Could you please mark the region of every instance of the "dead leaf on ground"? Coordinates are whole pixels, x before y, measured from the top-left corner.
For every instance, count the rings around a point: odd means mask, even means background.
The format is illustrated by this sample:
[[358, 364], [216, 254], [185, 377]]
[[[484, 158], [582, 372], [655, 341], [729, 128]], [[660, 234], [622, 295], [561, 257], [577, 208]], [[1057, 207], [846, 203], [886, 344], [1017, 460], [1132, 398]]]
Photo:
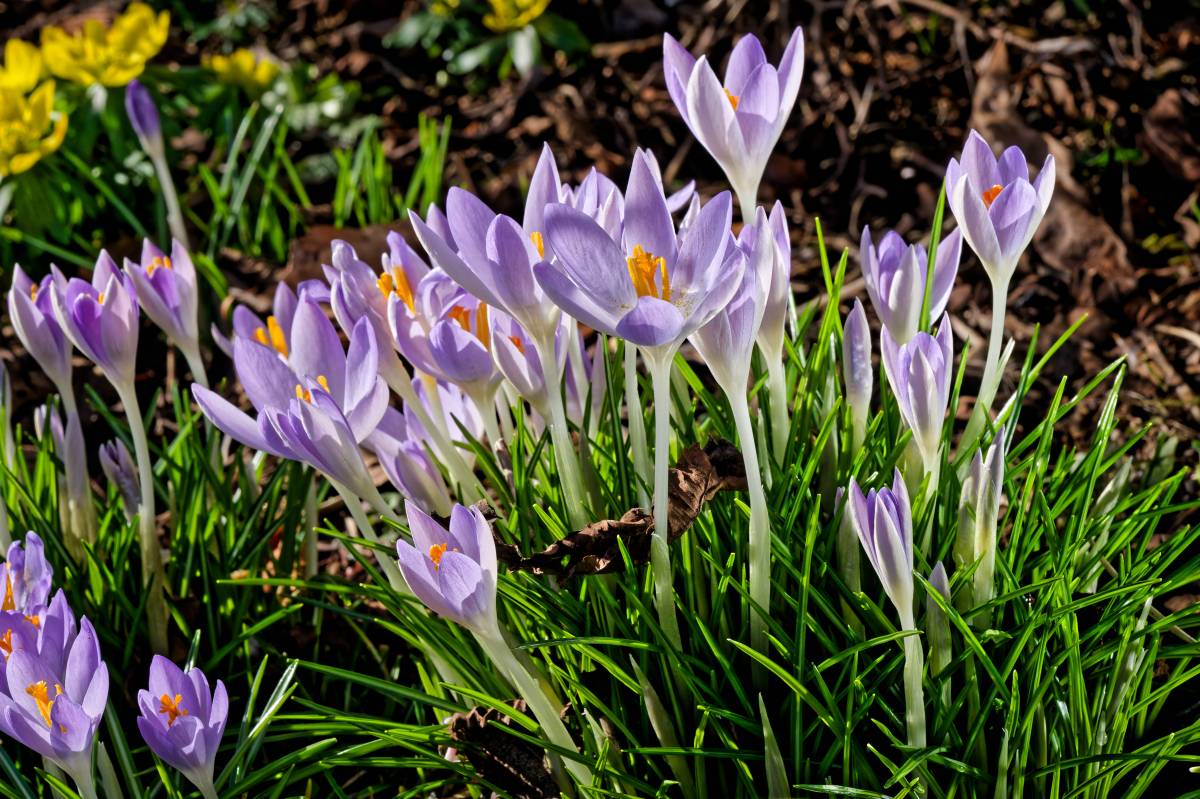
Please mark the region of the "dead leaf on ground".
[[[502, 730], [496, 729], [496, 725], [512, 726], [512, 719], [494, 708], [474, 707], [469, 712], [452, 715], [448, 723], [449, 736], [456, 742], [458, 751], [467, 757], [481, 777], [511, 795], [537, 799], [557, 797], [560, 793], [547, 763], [544, 751]], [[526, 712], [525, 701], [518, 699], [508, 703], [519, 712]]]
[[[644, 509], [632, 508], [619, 519], [599, 521], [554, 543], [541, 552], [526, 557], [513, 545], [496, 539], [497, 558], [511, 569], [529, 571], [535, 574], [551, 574], [566, 579], [580, 575], [612, 573], [623, 569], [620, 543], [624, 543], [633, 562], [639, 565], [647, 563], [654, 524], [653, 516]], [[728, 441], [717, 439], [702, 448], [694, 443], [682, 453], [675, 467], [670, 470], [668, 490], [669, 502], [668, 516], [669, 540], [673, 541], [682, 536], [700, 514], [706, 502], [722, 490], [744, 490], [746, 486], [742, 454]]]

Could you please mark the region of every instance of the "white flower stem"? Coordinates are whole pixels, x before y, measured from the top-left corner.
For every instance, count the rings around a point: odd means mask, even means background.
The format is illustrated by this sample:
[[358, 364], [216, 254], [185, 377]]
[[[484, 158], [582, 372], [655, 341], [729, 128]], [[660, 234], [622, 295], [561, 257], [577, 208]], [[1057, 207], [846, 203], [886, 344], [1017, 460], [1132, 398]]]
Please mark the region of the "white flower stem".
[[652, 377], [655, 424], [654, 477], [654, 525], [651, 543], [651, 563], [654, 582], [655, 602], [661, 626], [668, 641], [678, 650], [682, 650], [682, 641], [676, 613], [669, 547], [669, 520], [668, 471], [670, 456], [670, 418], [671, 386], [670, 379], [674, 349], [666, 352], [643, 352]]
[[67, 518], [69, 523], [67, 547], [72, 556], [81, 561], [84, 556], [82, 542], [94, 542], [96, 532], [96, 519], [87, 472], [86, 451], [81, 422], [73, 391], [69, 385], [59, 387], [65, 419], [63, 452], [59, 454], [62, 459], [66, 485]]
[[[331, 480], [332, 484], [342, 498], [362, 536], [372, 543], [379, 543], [380, 540], [362, 507], [362, 499], [346, 487], [336, 482]], [[376, 556], [376, 560], [393, 590], [406, 596], [411, 593], [399, 569], [395, 559], [386, 551], [373, 550]]]
[[767, 621], [770, 617], [771, 573], [771, 533], [768, 507], [762, 480], [754, 432], [747, 399], [743, 393], [735, 392], [728, 396], [744, 460], [751, 513], [749, 527], [749, 586], [750, 598], [757, 609], [751, 611], [751, 642], [756, 652], [767, 652]]
[[[856, 594], [861, 591], [861, 546], [847, 508], [843, 508], [837, 543], [838, 569], [841, 577], [849, 592]], [[862, 638], [864, 634], [864, 625], [852, 607], [848, 603], [842, 602], [842, 615], [847, 624]]]
[[173, 237], [181, 243], [185, 248], [190, 249], [187, 233], [172, 176], [165, 157], [165, 153], [160, 134], [159, 141], [151, 144], [143, 142], [145, 148], [155, 169], [166, 208], [168, 225]]
[[306, 579], [310, 579], [316, 576], [318, 569], [318, 541], [317, 534], [318, 514], [316, 474], [312, 473], [306, 493], [304, 511], [304, 531], [303, 546], [304, 568], [303, 573]]
[[645, 487], [651, 481], [651, 471], [649, 461], [643, 411], [639, 395], [637, 363], [637, 350], [632, 344], [624, 343], [625, 396], [630, 443], [637, 475], [636, 483], [639, 506], [648, 508], [650, 500]]
[[151, 647], [156, 653], [165, 653], [167, 649], [168, 610], [165, 599], [165, 572], [160, 545], [157, 538], [153, 470], [147, 438], [136, 393], [132, 385], [116, 387], [118, 395], [125, 410], [137, 463], [141, 493], [138, 515], [141, 550], [143, 584], [147, 592], [147, 618]]
[[[435, 452], [449, 471], [453, 482], [457, 484], [462, 501], [468, 503], [485, 496], [485, 491], [481, 483], [466, 463], [458, 449], [449, 441], [445, 429], [444, 414], [439, 414], [439, 422], [435, 424], [413, 388], [408, 374], [399, 366], [398, 370], [384, 370], [383, 375], [389, 386], [413, 412], [430, 437]], [[431, 393], [430, 404], [435, 408], [441, 409], [440, 399], [437, 395], [436, 382], [426, 386], [427, 393]]]
[[[570, 525], [575, 530], [583, 529], [590, 521], [584, 503], [584, 490], [579, 458], [575, 451], [566, 417], [563, 394], [563, 370], [559, 368], [555, 347], [555, 336], [551, 335], [537, 340], [535, 344], [542, 367], [547, 390], [548, 425], [562, 487]], [[566, 346], [573, 346], [568, 340]]]
[[1006, 314], [1009, 283], [1006, 279], [1001, 283], [993, 283], [992, 314], [990, 334], [984, 369], [974, 407], [966, 428], [960, 439], [959, 452], [969, 452], [973, 447], [986, 422], [1002, 376], [999, 372], [1000, 356], [1003, 348], [1004, 324]]
[[769, 397], [772, 443], [772, 455], [776, 463], [782, 463], [787, 446], [787, 441], [790, 428], [786, 382], [786, 367], [781, 359], [767, 359], [767, 386]]
[[735, 191], [738, 201], [743, 224], [751, 224], [755, 221], [756, 214], [758, 183], [752, 187], [735, 187]]
[[488, 445], [494, 449], [502, 444], [503, 440], [498, 422], [495, 404], [495, 390], [486, 387], [480, 390], [467, 392], [472, 401], [476, 406], [483, 421], [485, 434], [488, 441]]
[[[924, 667], [924, 651], [919, 635], [911, 635], [904, 638], [905, 661], [904, 666], [904, 683], [906, 707], [906, 721], [909, 745], [913, 747], [924, 747], [926, 743], [926, 721], [922, 679]], [[915, 630], [915, 625], [910, 612], [902, 620], [902, 629], [907, 630]]]
[[[492, 629], [473, 630], [476, 639], [489, 657], [521, 695], [551, 743], [568, 751], [579, 751], [561, 719], [562, 704], [560, 700], [548, 697], [545, 689], [521, 663], [505, 641], [498, 622], [493, 622]], [[565, 767], [580, 785], [591, 785], [593, 775], [587, 766], [573, 759], [563, 759]]]
[[193, 382], [207, 389], [209, 385], [206, 369], [198, 348], [195, 344], [191, 344], [179, 347], [187, 363], [193, 378]]

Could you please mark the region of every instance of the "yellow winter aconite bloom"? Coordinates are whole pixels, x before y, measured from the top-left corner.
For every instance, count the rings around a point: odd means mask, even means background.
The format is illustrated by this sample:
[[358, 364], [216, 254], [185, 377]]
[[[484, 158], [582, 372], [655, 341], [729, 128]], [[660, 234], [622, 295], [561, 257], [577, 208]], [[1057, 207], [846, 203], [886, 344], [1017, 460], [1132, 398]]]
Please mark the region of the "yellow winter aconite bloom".
[[496, 32], [506, 32], [521, 29], [542, 15], [549, 4], [550, 0], [488, 0], [492, 13], [484, 14], [483, 21], [486, 27]]
[[0, 178], [21, 173], [30, 169], [43, 157], [57, 150], [62, 144], [67, 128], [67, 115], [53, 113], [55, 83], [48, 80], [27, 96], [22, 92], [10, 89], [0, 89]]
[[214, 72], [221, 83], [240, 88], [252, 97], [258, 97], [274, 82], [280, 71], [278, 64], [267, 58], [260, 58], [247, 48], [239, 48], [229, 55], [216, 54], [205, 58], [205, 65]]
[[37, 47], [19, 39], [9, 39], [5, 44], [3, 66], [0, 66], [0, 90], [11, 90], [24, 93], [33, 89], [37, 84], [41, 74], [42, 64], [42, 57]]
[[42, 56], [48, 71], [54, 76], [86, 86], [100, 84], [110, 87], [124, 86], [142, 73], [147, 62], [161, 50], [167, 39], [170, 17], [166, 10], [157, 14], [144, 3], [134, 2], [108, 27], [98, 20], [87, 20], [81, 32], [70, 34], [58, 27], [48, 26], [41, 31]]

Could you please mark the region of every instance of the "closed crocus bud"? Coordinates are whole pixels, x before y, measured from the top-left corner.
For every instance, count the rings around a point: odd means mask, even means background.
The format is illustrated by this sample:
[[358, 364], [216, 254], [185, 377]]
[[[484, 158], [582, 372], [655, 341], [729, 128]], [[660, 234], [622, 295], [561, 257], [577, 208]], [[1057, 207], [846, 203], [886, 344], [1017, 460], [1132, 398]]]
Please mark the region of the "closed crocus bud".
[[874, 371], [872, 367], [872, 343], [870, 329], [862, 303], [856, 299], [853, 307], [845, 322], [842, 341], [842, 367], [846, 399], [851, 411], [852, 421], [852, 452], [857, 450], [864, 441], [873, 390]]
[[892, 488], [871, 489], [865, 496], [853, 477], [849, 485], [847, 510], [868, 559], [899, 615], [903, 629], [914, 629], [913, 592], [913, 528], [909, 496], [900, 472], [895, 470]]
[[[962, 510], [959, 516], [959, 528], [954, 551], [954, 557], [959, 568], [967, 568], [978, 562], [973, 578], [973, 589], [969, 592], [970, 602], [964, 604], [969, 611], [987, 604], [993, 597], [998, 518], [1003, 491], [1004, 467], [1003, 438], [1001, 434], [985, 452], [979, 450], [974, 455], [966, 478], [963, 483]], [[982, 612], [972, 617], [973, 623], [985, 630], [990, 624], [990, 613]]]
[[[927, 618], [926, 625], [928, 633], [930, 654], [930, 672], [933, 677], [940, 675], [949, 667], [952, 655], [949, 622], [947, 615], [931, 594], [927, 598]], [[930, 586], [949, 603], [951, 598], [949, 582], [943, 562], [938, 562], [929, 577]], [[950, 680], [948, 675], [942, 678], [941, 696], [943, 704], [948, 707], [951, 699]]]
[[496, 591], [497, 569], [495, 546], [490, 525], [477, 508], [456, 505], [452, 510], [449, 528], [444, 528], [410, 501], [405, 507], [413, 542], [397, 541], [400, 570], [413, 593], [434, 612], [475, 632], [487, 635], [496, 629]]
[[885, 327], [881, 334], [881, 349], [887, 376], [904, 421], [911, 431], [924, 463], [926, 473], [932, 475], [936, 471], [941, 443], [941, 436], [950, 394], [953, 364], [952, 333], [948, 316], [944, 314], [935, 336], [920, 331], [908, 344], [898, 344]]
[[[549, 391], [539, 352], [534, 343], [524, 329], [515, 319], [501, 312], [493, 312], [490, 319], [491, 329], [492, 353], [499, 371], [512, 385], [520, 396], [528, 402], [538, 414], [545, 418], [549, 415]], [[556, 348], [561, 359], [561, 345]]]
[[[869, 229], [864, 227], [860, 248], [861, 267], [868, 294], [879, 318], [898, 344], [908, 343], [916, 334], [921, 325], [921, 312], [927, 287], [928, 255], [922, 245], [907, 245], [897, 232], [887, 231], [877, 247], [872, 241]], [[938, 318], [945, 309], [956, 277], [961, 254], [961, 231], [955, 230], [939, 243], [930, 296], [929, 318]]]
[[388, 408], [379, 425], [362, 444], [374, 452], [390, 482], [405, 498], [414, 502], [426, 512], [440, 516], [449, 516], [452, 504], [442, 475], [428, 453], [424, 444], [416, 439], [408, 428], [406, 417], [396, 409]]
[[951, 159], [947, 167], [945, 180], [947, 201], [969, 246], [974, 250], [995, 286], [1006, 289], [1022, 254], [1031, 240], [1047, 210], [1055, 186], [1055, 164], [1053, 156], [1048, 155], [1035, 179], [1031, 180], [1026, 157], [1018, 147], [1010, 147], [997, 159], [987, 141], [977, 132], [971, 130], [960, 159]]
[[108, 481], [118, 489], [127, 517], [132, 517], [137, 513], [140, 491], [137, 473], [134, 463], [125, 445], [118, 439], [114, 439], [100, 446], [99, 458], [102, 469]]
[[210, 690], [209, 683], [201, 670], [193, 668], [185, 672], [168, 659], [156, 654], [151, 663], [148, 689], [139, 691], [138, 702], [141, 714], [137, 721], [142, 737], [157, 757], [178, 770], [208, 799], [216, 797], [213, 782], [214, 767], [229, 712], [227, 692], [223, 682], [218, 679], [215, 690]]
[[144, 146], [156, 142], [161, 146], [161, 129], [159, 116], [155, 103], [148, 90], [139, 80], [135, 79], [126, 85], [125, 106], [131, 125]]
[[52, 299], [57, 318], [68, 338], [88, 359], [92, 361], [119, 390], [131, 391], [134, 383], [139, 326], [139, 308], [132, 285], [117, 269], [110, 256], [102, 251], [97, 261], [90, 282], [77, 278], [67, 279], [56, 272], [53, 284]]

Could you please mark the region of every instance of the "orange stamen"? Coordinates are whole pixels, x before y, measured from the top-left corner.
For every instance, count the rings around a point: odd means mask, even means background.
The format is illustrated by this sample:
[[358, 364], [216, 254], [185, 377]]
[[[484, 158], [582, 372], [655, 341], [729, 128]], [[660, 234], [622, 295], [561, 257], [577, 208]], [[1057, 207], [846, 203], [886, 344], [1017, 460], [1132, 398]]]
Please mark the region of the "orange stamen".
[[6, 584], [5, 593], [2, 604], [0, 604], [0, 611], [13, 611], [16, 609], [15, 605], [11, 575], [6, 568], [5, 575], [5, 580]]
[[[670, 286], [668, 273], [664, 258], [648, 252], [640, 245], [636, 245], [631, 256], [627, 257], [627, 266], [634, 289], [638, 296], [651, 296], [670, 302]], [[654, 283], [656, 275], [659, 279], [659, 284]]]
[[188, 715], [188, 711], [180, 707], [183, 697], [179, 694], [175, 694], [173, 698], [168, 694], [163, 694], [160, 698], [160, 712], [167, 715], [168, 727], [172, 726], [179, 717]]
[[275, 316], [268, 316], [266, 329], [260, 327], [255, 330], [255, 338], [261, 345], [273, 347], [279, 354], [286, 358], [289, 354], [289, 350], [285, 336]]
[[1003, 190], [1004, 186], [997, 184], [984, 191], [982, 196], [986, 207], [990, 207]]
[[435, 544], [429, 548], [429, 556], [436, 568], [440, 568], [440, 562], [448, 547], [446, 544]]
[[52, 707], [57, 696], [62, 694], [62, 687], [59, 683], [55, 685], [55, 697], [50, 697], [48, 687], [45, 681], [41, 681], [27, 686], [26, 693], [33, 697], [47, 727], [52, 727], [51, 714]]
[[509, 339], [519, 352], [523, 354], [525, 353], [525, 347], [523, 341], [519, 337], [515, 336], [509, 336]]
[[147, 268], [147, 277], [153, 276], [154, 272], [159, 268], [172, 269], [171, 259], [167, 256], [158, 257], [156, 256], [150, 263]]
[[395, 292], [410, 310], [414, 310], [414, 295], [405, 273], [400, 267], [393, 267], [389, 272], [385, 271], [377, 280], [377, 286], [385, 299]]
[[0, 649], [4, 654], [6, 660], [13, 653], [12, 632], [11, 628], [9, 628], [0, 639]]
[[732, 94], [728, 89], [724, 89], [725, 93], [734, 111], [736, 111], [738, 107], [740, 99], [739, 96]]
[[530, 234], [530, 239], [535, 246], [538, 253], [539, 257], [544, 259], [545, 255], [544, 239], [540, 232], [536, 231]]

